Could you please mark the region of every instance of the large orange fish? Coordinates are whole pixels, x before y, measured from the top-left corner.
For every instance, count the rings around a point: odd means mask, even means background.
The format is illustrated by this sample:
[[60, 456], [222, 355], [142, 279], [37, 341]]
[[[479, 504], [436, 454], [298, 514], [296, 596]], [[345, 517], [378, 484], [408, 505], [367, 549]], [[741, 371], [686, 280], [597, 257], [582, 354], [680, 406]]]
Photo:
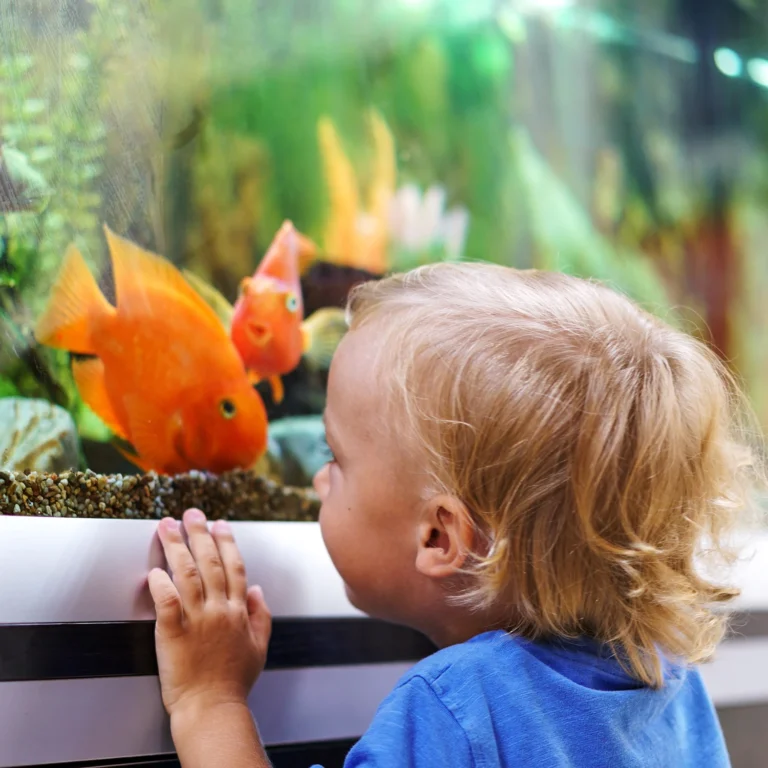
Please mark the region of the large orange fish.
[[76, 246], [70, 245], [47, 306], [34, 331], [39, 343], [93, 357], [73, 361], [73, 375], [82, 398], [118, 436], [131, 443], [137, 455], [126, 456], [141, 469], [173, 474], [195, 469], [222, 472], [238, 467], [249, 468], [267, 449], [267, 417], [262, 400], [250, 384], [242, 361], [217, 315], [169, 262], [114, 234], [105, 226], [116, 288], [116, 307], [106, 300]]

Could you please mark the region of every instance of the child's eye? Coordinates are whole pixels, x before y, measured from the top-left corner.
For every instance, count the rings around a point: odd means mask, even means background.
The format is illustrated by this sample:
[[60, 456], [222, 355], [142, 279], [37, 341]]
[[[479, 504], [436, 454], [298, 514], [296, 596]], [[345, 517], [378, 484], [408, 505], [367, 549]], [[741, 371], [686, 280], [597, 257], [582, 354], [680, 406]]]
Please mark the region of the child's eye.
[[336, 458], [332, 450], [328, 444], [326, 439], [324, 437], [322, 440], [322, 451], [327, 464], [333, 464], [337, 463]]

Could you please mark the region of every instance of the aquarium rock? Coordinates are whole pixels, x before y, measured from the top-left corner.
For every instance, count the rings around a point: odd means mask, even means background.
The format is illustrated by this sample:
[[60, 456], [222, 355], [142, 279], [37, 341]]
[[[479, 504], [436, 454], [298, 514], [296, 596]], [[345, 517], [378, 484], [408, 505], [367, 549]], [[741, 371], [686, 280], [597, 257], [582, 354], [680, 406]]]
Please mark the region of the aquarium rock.
[[279, 455], [284, 483], [297, 486], [310, 486], [316, 472], [332, 457], [325, 438], [325, 430], [321, 415], [288, 417], [271, 422], [269, 426], [270, 439], [279, 446]]
[[41, 472], [60, 472], [75, 468], [79, 465], [79, 453], [76, 426], [70, 414], [64, 409], [45, 400], [14, 397], [0, 398], [0, 469], [15, 471], [34, 470]]
[[219, 475], [196, 471], [174, 476], [151, 474], [139, 475], [99, 475], [89, 470], [85, 472], [43, 473], [35, 472], [23, 473], [0, 470], [0, 514], [14, 515], [67, 517], [148, 519], [158, 519], [165, 516], [179, 518], [187, 508], [194, 507], [201, 509], [211, 518], [252, 521], [315, 521], [319, 511], [319, 501], [313, 490], [285, 487], [247, 471], [239, 470]]

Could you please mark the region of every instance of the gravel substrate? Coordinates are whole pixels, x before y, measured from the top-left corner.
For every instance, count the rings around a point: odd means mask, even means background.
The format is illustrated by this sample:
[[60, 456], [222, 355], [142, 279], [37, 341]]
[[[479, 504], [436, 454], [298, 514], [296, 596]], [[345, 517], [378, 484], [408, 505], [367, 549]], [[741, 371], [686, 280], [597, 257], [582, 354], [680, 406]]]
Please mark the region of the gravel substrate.
[[203, 510], [210, 519], [225, 518], [232, 520], [271, 521], [314, 521], [318, 518], [319, 500], [311, 489], [285, 487], [246, 471], [231, 472], [219, 476], [197, 471], [171, 477], [151, 473], [144, 475], [99, 475], [90, 471], [55, 474], [0, 471], [0, 515], [102, 518], [158, 519], [164, 516], [180, 517], [187, 508], [196, 507]]

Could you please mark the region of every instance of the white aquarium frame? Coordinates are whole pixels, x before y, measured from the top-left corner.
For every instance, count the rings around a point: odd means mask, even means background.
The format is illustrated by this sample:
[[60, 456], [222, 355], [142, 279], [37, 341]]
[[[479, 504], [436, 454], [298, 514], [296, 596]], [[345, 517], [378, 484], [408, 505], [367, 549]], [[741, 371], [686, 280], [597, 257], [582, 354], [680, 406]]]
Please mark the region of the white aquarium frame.
[[[267, 670], [255, 687], [250, 702], [266, 745], [310, 745], [295, 765], [311, 766], [318, 744], [356, 738], [365, 730], [379, 702], [417, 658], [387, 657], [388, 643], [403, 645], [401, 630], [372, 623], [348, 603], [342, 584], [327, 555], [317, 523], [235, 522], [232, 526], [245, 558], [250, 582], [261, 583], [277, 624], [294, 622], [312, 632], [313, 621], [342, 619], [364, 627], [380, 652], [366, 660], [367, 649], [353, 649], [352, 663], [337, 657], [350, 637], [327, 643], [332, 663], [311, 661], [309, 667], [287, 664]], [[148, 570], [163, 563], [154, 521], [113, 520], [0, 516], [0, 640], [32, 631], [82, 628], [93, 622], [142, 623], [143, 630], [154, 617], [145, 582]], [[109, 765], [125, 758], [172, 755], [173, 749], [155, 675], [147, 674], [107, 676], [45, 672], [47, 656], [59, 657], [63, 650], [38, 641], [10, 652], [0, 644], [0, 709], [0, 768], [62, 764]], [[744, 626], [724, 642], [714, 662], [703, 667], [705, 681], [717, 707], [768, 703], [768, 533], [750, 539], [750, 557], [741, 564], [736, 577], [744, 592], [737, 607], [745, 616]], [[24, 666], [32, 658], [32, 668], [43, 670], [38, 679], [12, 680], [15, 658]], [[144, 633], [144, 648], [135, 648], [136, 657], [150, 653]], [[85, 664], [90, 663], [87, 650], [78, 649]]]

